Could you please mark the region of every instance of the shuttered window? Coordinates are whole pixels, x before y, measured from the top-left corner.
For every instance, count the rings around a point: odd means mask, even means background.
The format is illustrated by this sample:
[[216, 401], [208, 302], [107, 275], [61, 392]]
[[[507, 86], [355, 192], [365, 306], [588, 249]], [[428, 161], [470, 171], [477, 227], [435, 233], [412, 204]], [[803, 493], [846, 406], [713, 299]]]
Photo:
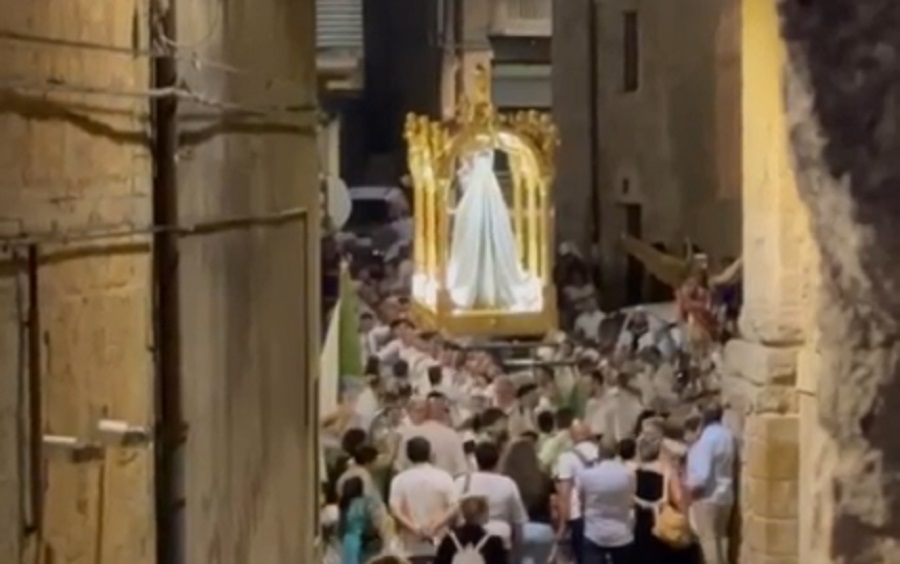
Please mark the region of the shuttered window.
[[317, 49], [363, 49], [363, 9], [362, 0], [316, 0]]

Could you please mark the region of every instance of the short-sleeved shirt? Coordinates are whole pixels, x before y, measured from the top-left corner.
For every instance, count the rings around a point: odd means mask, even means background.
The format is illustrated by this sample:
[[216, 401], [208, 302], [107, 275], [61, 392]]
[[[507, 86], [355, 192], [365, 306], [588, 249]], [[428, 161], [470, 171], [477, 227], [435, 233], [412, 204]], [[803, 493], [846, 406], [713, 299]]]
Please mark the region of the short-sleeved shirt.
[[[573, 484], [570, 502], [570, 520], [581, 518], [581, 504], [575, 481], [578, 475], [589, 466], [586, 462], [592, 463], [598, 460], [599, 456], [598, 448], [594, 443], [585, 441], [577, 444], [570, 450], [562, 453], [559, 457], [554, 474], [556, 479], [562, 481], [569, 481]], [[575, 449], [581, 455], [574, 453]]]
[[[458, 503], [457, 490], [452, 478], [448, 473], [430, 464], [419, 464], [406, 469], [393, 478], [390, 489], [390, 507], [393, 513], [401, 512], [411, 522], [421, 527], [429, 526], [445, 516], [448, 511]], [[398, 534], [402, 550], [410, 556], [430, 556], [435, 554], [435, 544], [427, 541], [401, 529]]]
[[489, 521], [485, 527], [488, 531], [504, 540], [505, 546], [510, 547], [512, 537], [511, 533], [513, 527], [525, 524], [529, 519], [518, 487], [514, 481], [507, 476], [491, 472], [478, 472], [457, 477], [455, 483], [459, 499], [468, 496], [482, 496], [487, 499], [489, 510]]
[[633, 514], [635, 487], [634, 474], [627, 466], [616, 460], [605, 460], [579, 473], [576, 486], [583, 501], [584, 533], [586, 539], [601, 547], [616, 547], [628, 545], [634, 541], [633, 528]]

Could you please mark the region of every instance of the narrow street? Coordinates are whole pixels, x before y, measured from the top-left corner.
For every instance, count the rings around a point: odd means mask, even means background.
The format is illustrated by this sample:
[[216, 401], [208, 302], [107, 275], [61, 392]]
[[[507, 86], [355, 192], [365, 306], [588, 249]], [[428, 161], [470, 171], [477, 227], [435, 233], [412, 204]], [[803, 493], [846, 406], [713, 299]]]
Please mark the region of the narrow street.
[[899, 215], [896, 96], [900, 4], [886, 0], [673, 0], [653, 3], [625, 0], [0, 0], [0, 505], [0, 564], [570, 564], [866, 564], [900, 562], [895, 476], [900, 465], [891, 400], [898, 385], [897, 219]]

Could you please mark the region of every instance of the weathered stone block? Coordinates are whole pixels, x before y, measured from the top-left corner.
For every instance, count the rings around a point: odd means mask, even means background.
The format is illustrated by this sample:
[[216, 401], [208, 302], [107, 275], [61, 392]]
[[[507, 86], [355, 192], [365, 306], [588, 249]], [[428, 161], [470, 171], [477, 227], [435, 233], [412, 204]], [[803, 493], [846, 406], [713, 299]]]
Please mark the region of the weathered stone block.
[[793, 385], [796, 379], [797, 359], [798, 349], [793, 347], [775, 347], [767, 346], [761, 343], [738, 339], [734, 339], [728, 342], [725, 349], [725, 361], [728, 373], [734, 377], [746, 379], [760, 385], [772, 384], [777, 385]]
[[[743, 524], [743, 538], [748, 550], [761, 555], [777, 557], [796, 557], [798, 549], [798, 525], [796, 519], [770, 519], [750, 514], [745, 514]], [[753, 559], [754, 563], [767, 560], [759, 560]]]
[[799, 481], [787, 480], [765, 480], [748, 476], [743, 476], [741, 486], [741, 498], [744, 511], [759, 517], [775, 519], [793, 519], [798, 517], [799, 494], [800, 486]]
[[765, 480], [797, 480], [799, 465], [798, 417], [794, 415], [772, 415], [764, 414], [748, 419], [745, 429], [746, 434], [744, 475]]

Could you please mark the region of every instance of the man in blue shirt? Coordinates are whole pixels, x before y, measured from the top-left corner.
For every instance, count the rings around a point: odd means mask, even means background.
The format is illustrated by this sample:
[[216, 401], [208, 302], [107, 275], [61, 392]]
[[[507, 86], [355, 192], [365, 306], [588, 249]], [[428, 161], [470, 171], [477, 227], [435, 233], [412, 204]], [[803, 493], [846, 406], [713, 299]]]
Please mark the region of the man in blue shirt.
[[736, 441], [732, 433], [722, 424], [723, 410], [720, 405], [713, 405], [706, 408], [700, 418], [687, 424], [687, 433], [694, 433], [696, 437], [688, 452], [686, 484], [692, 497], [690, 516], [693, 527], [697, 535], [707, 564], [727, 564], [729, 551], [728, 542], [729, 525], [734, 504], [734, 475], [736, 456]]

